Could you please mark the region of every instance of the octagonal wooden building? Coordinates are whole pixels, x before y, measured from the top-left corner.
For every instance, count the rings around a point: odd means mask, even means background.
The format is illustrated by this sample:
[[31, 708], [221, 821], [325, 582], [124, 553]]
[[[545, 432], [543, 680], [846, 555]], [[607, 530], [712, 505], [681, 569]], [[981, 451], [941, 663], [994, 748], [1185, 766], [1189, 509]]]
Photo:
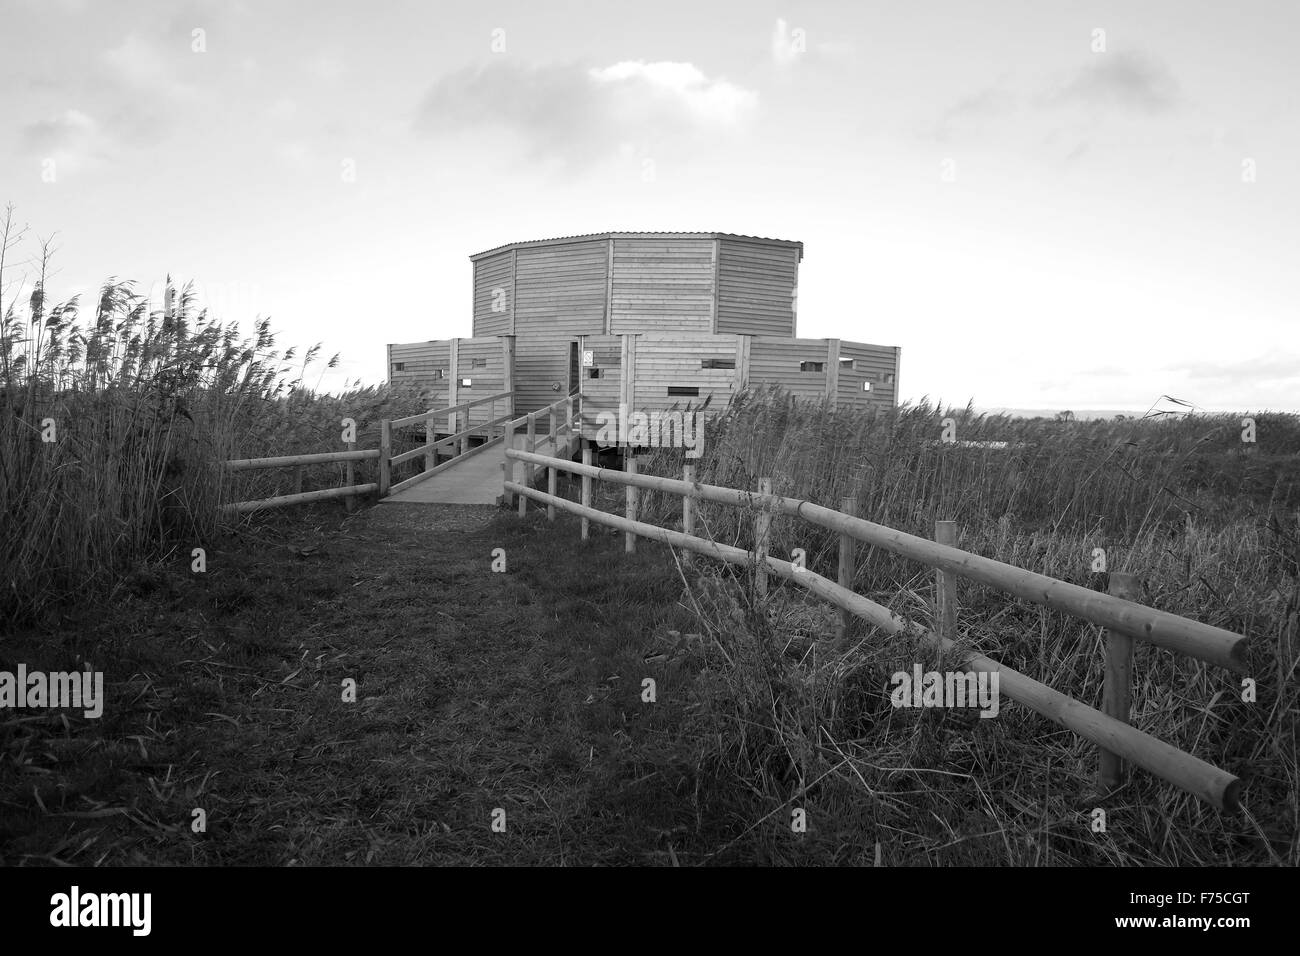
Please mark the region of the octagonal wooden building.
[[799, 242], [726, 233], [605, 233], [510, 243], [473, 255], [472, 337], [388, 346], [389, 380], [419, 382], [452, 405], [478, 394], [514, 390], [514, 412], [536, 411], [566, 394], [582, 393], [584, 428], [606, 406], [648, 411], [699, 403], [711, 394], [715, 408], [747, 385], [777, 385], [798, 397], [864, 407], [897, 402], [899, 348], [830, 339], [797, 338], [797, 287], [803, 245]]

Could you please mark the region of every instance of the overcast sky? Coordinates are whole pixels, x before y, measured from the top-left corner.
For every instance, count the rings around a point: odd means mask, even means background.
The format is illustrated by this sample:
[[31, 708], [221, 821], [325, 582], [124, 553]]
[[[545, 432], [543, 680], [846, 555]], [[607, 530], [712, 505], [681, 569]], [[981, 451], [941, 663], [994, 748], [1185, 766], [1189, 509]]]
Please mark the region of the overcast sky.
[[383, 379], [386, 343], [470, 335], [471, 253], [512, 241], [612, 230], [722, 231], [804, 241], [798, 333], [902, 346], [901, 393], [990, 406], [1145, 409], [1163, 392], [1218, 410], [1300, 409], [1300, 5], [1262, 0], [1141, 2], [636, 2], [91, 2], [87, 0], [0, 0], [0, 195], [37, 234], [58, 233], [60, 270], [50, 294], [92, 290], [109, 275], [151, 283], [168, 273], [198, 282], [221, 315], [242, 321], [269, 313], [283, 344], [320, 342], [343, 355], [346, 378]]

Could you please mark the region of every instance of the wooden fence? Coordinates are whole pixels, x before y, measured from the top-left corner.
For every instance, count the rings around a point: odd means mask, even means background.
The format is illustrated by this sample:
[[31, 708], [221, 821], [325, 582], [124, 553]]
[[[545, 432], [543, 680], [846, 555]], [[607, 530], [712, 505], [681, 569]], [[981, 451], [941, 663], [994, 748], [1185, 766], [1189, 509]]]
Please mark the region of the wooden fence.
[[[934, 542], [855, 517], [848, 498], [840, 511], [770, 493], [770, 482], [761, 478], [759, 492], [700, 484], [687, 464], [684, 480], [638, 474], [632, 458], [626, 473], [592, 466], [588, 448], [581, 464], [511, 448], [504, 452], [515, 480], [505, 482], [506, 493], [519, 495], [519, 512], [524, 515], [528, 498], [544, 504], [552, 521], [557, 508], [582, 517], [581, 536], [587, 538], [589, 521], [625, 531], [625, 550], [633, 551], [638, 536], [755, 569], [757, 587], [764, 588], [769, 571], [802, 586], [842, 609], [841, 634], [853, 615], [889, 633], [915, 638], [944, 654], [956, 668], [976, 673], [997, 673], [1001, 692], [1100, 747], [1099, 785], [1108, 794], [1121, 782], [1123, 761], [1139, 766], [1219, 809], [1237, 808], [1240, 779], [1129, 725], [1132, 641], [1143, 641], [1237, 672], [1244, 671], [1246, 637], [1130, 601], [1134, 593], [1132, 575], [1111, 574], [1111, 594], [1097, 592], [955, 548], [956, 525], [938, 521]], [[1106, 628], [1106, 660], [1102, 712], [956, 643], [956, 580], [958, 576], [990, 586], [1016, 597], [1064, 612]], [[934, 632], [926, 630], [851, 590], [856, 542], [869, 544], [930, 566], [936, 570], [938, 597]], [[840, 534], [838, 582], [768, 554], [771, 515], [789, 515]], [[754, 552], [694, 536], [695, 501], [705, 501], [756, 509]], [[683, 498], [682, 533], [637, 521], [638, 488], [660, 491]], [[626, 486], [626, 517], [614, 516], [591, 507], [591, 480]], [[582, 475], [581, 504], [555, 495], [557, 471]], [[516, 479], [523, 468], [548, 468], [548, 493]]]
[[[291, 494], [224, 505], [222, 509], [227, 515], [343, 497], [351, 510], [355, 497], [374, 494], [382, 498], [431, 477], [456, 462], [500, 443], [506, 431], [493, 438], [493, 430], [511, 420], [509, 414], [496, 418], [496, 402], [501, 401], [510, 410], [514, 393], [505, 391], [454, 406], [431, 410], [395, 420], [381, 419], [380, 448], [357, 451], [351, 442], [347, 451], [224, 461], [227, 472], [279, 467], [295, 467], [297, 492]], [[304, 466], [332, 462], [346, 462], [345, 484], [341, 487], [301, 492]], [[391, 453], [393, 431], [422, 423], [425, 427], [426, 444], [395, 456]], [[372, 483], [354, 484], [354, 461], [378, 459], [378, 480]], [[392, 467], [422, 457], [425, 468], [418, 474], [392, 486]], [[468, 410], [485, 404], [491, 404], [489, 420], [472, 427], [468, 425]], [[453, 433], [441, 439], [435, 438], [438, 420], [446, 420]], [[486, 432], [486, 442], [474, 447], [469, 446], [469, 437], [480, 432]], [[439, 464], [439, 450], [452, 447], [452, 458]]]
[[[361, 460], [379, 459], [380, 450], [355, 450], [354, 443], [349, 443], [349, 451], [226, 461], [222, 464], [228, 472], [278, 467], [295, 467], [297, 493], [269, 498], [238, 502], [224, 505], [221, 510], [228, 515], [342, 497], [347, 498], [350, 508], [354, 496], [375, 493], [379, 487], [376, 483], [354, 484], [354, 462]], [[345, 484], [341, 487], [302, 492], [303, 468], [308, 465], [343, 461], [347, 464]]]

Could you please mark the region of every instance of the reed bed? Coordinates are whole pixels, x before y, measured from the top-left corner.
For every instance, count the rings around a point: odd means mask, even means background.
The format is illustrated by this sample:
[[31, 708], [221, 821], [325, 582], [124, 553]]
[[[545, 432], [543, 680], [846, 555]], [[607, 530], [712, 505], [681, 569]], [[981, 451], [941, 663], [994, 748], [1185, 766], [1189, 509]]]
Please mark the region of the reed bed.
[[[1007, 705], [995, 721], [964, 713], [895, 711], [886, 693], [891, 673], [938, 664], [927, 652], [858, 627], [836, 642], [834, 610], [794, 585], [772, 579], [770, 598], [760, 601], [744, 571], [707, 565], [684, 575], [683, 603], [695, 610], [701, 626], [689, 646], [702, 678], [697, 684], [697, 759], [746, 794], [751, 824], [795, 806], [815, 807], [823, 841], [838, 833], [859, 862], [1018, 864], [1298, 863], [1295, 811], [1300, 774], [1296, 751], [1295, 668], [1300, 659], [1300, 418], [1278, 414], [1256, 414], [1257, 445], [1242, 444], [1240, 416], [1201, 415], [1093, 422], [1014, 419], [922, 403], [873, 414], [836, 409], [772, 392], [744, 395], [710, 422], [696, 475], [705, 483], [752, 489], [769, 476], [776, 493], [835, 507], [850, 497], [863, 518], [930, 538], [937, 518], [958, 521], [962, 548], [1085, 586], [1104, 590], [1107, 574], [1094, 572], [1098, 549], [1105, 549], [1106, 570], [1138, 573], [1150, 605], [1250, 635], [1257, 702], [1244, 702], [1239, 678], [1145, 645], [1137, 648], [1134, 721], [1140, 728], [1244, 777], [1244, 811], [1229, 818], [1139, 772], [1121, 793], [1103, 800], [1093, 790], [1097, 751], [1024, 708]], [[958, 640], [1096, 707], [1100, 703], [1103, 658], [1098, 628], [962, 581]], [[860, 545], [853, 588], [930, 626], [933, 572], [913, 562]], [[835, 535], [790, 518], [774, 518], [770, 553], [786, 559], [802, 547], [809, 567], [834, 578], [838, 550]], [[743, 547], [753, 546], [753, 512], [700, 503], [696, 533]], [[680, 498], [642, 491], [643, 520], [672, 526], [680, 516]], [[642, 472], [680, 477], [683, 452], [658, 449], [643, 461]], [[774, 859], [809, 859], [807, 845], [771, 836], [769, 851]], [[1098, 805], [1112, 811], [1109, 833], [1091, 833], [1088, 814]], [[943, 419], [954, 421], [958, 443], [942, 443]], [[866, 848], [847, 832], [874, 834]]]
[[[105, 598], [129, 573], [172, 554], [209, 544], [223, 529], [218, 504], [286, 492], [293, 475], [284, 470], [223, 475], [215, 463], [225, 459], [313, 452], [342, 447], [342, 418], [356, 420], [358, 448], [378, 447], [379, 419], [423, 410], [427, 397], [417, 389], [355, 386], [338, 395], [320, 394], [307, 384], [318, 367], [333, 368], [338, 356], [321, 363], [319, 347], [278, 349], [269, 319], [259, 319], [251, 336], [197, 308], [190, 287], [180, 290], [169, 308], [153, 308], [132, 282], [108, 279], [90, 305], [74, 296], [58, 302], [47, 292], [48, 248], [42, 248], [29, 298], [0, 302], [0, 570], [0, 624], [33, 623], [65, 604]], [[304, 489], [342, 485], [343, 465], [313, 466]], [[12, 216], [0, 219], [4, 251], [15, 248]], [[373, 481], [374, 462], [360, 462], [356, 482]], [[0, 255], [0, 289], [14, 287]]]

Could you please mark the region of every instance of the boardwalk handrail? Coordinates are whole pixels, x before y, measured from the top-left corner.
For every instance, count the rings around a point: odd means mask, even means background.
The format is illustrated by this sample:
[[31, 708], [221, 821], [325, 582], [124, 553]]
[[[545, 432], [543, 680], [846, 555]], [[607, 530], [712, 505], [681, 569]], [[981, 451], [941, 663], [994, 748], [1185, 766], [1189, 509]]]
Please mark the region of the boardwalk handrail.
[[[396, 465], [415, 458], [429, 451], [460, 440], [472, 434], [485, 428], [494, 426], [510, 421], [510, 416], [506, 415], [464, 430], [410, 450], [399, 455], [391, 456], [390, 465]], [[378, 457], [377, 451], [374, 457]]]
[[[682, 496], [685, 502], [698, 499], [789, 514], [904, 556], [1130, 635], [1236, 671], [1242, 670], [1246, 637], [1077, 586], [910, 535], [801, 500], [699, 483], [616, 471], [507, 448], [506, 458], [626, 486], [658, 490]], [[766, 555], [764, 542], [761, 565], [893, 634], [910, 634], [958, 654], [962, 669], [999, 673], [1000, 688], [1009, 697], [1218, 808], [1235, 809], [1241, 782], [1234, 776], [997, 662], [906, 622], [878, 604], [814, 572]], [[612, 515], [515, 482], [506, 482], [507, 491], [546, 504], [550, 515], [558, 508], [602, 524], [742, 565], [760, 561], [755, 553], [632, 520], [634, 506], [630, 497], [628, 519]]]
[[581, 396], [575, 393], [564, 397], [540, 409], [515, 417], [509, 422], [509, 426], [512, 430], [525, 425], [530, 417], [534, 419], [541, 416], [549, 414], [572, 402], [575, 408], [571, 418], [560, 426], [561, 430], [572, 427], [577, 415], [576, 409], [579, 403]]
[[[501, 443], [506, 435], [505, 426], [511, 415], [495, 416], [496, 402], [504, 400], [509, 410], [516, 392], [507, 390], [448, 407], [434, 409], [397, 419], [381, 421], [378, 485], [378, 496], [382, 499], [425, 480], [440, 472], [448, 462], [437, 463], [437, 451], [444, 446], [459, 447], [459, 453], [453, 452], [452, 461]], [[392, 452], [392, 430], [424, 423], [427, 441], [422, 445], [394, 456]], [[392, 481], [392, 467], [424, 456], [424, 468], [418, 473], [394, 485]], [[489, 404], [488, 421], [475, 425], [469, 422], [468, 410]], [[435, 440], [435, 421], [445, 417], [454, 433], [444, 438]], [[485, 430], [485, 442], [473, 449], [469, 448], [469, 437]], [[465, 428], [456, 430], [460, 414], [466, 414]], [[498, 425], [503, 426], [501, 435], [494, 438], [491, 431]]]
[[440, 417], [458, 413], [483, 404], [513, 397], [514, 391], [505, 391], [472, 401], [444, 408], [433, 409], [402, 418], [389, 421], [390, 428], [404, 427], [425, 421], [431, 417]]

